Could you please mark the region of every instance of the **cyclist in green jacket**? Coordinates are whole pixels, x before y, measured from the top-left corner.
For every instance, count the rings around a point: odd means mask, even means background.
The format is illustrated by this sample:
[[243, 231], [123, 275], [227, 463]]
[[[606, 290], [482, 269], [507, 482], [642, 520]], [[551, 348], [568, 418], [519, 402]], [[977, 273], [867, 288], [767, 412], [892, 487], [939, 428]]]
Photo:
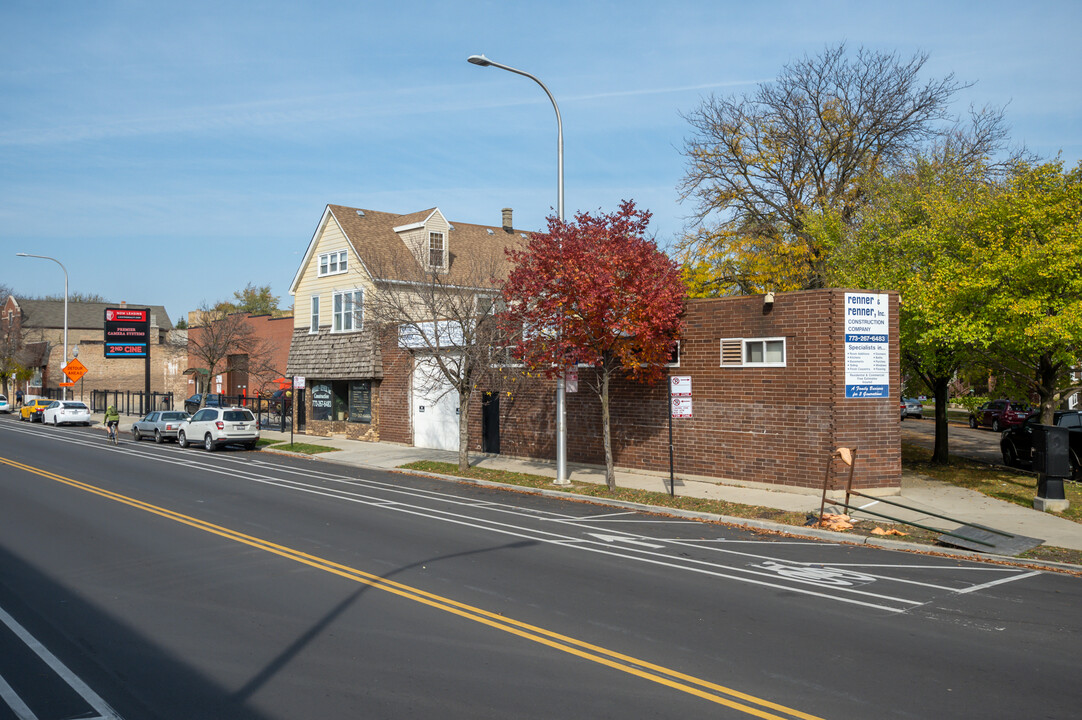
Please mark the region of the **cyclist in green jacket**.
[[115, 405], [109, 405], [105, 414], [104, 421], [109, 431], [110, 437], [115, 443], [117, 438], [120, 415]]

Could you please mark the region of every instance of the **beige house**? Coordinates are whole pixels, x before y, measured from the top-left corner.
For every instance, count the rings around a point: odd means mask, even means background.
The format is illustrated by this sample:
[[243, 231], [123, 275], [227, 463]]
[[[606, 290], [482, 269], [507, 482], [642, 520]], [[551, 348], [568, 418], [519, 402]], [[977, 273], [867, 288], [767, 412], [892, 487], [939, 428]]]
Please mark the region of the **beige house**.
[[439, 277], [442, 288], [453, 287], [480, 295], [493, 294], [492, 284], [480, 288], [478, 279], [495, 265], [479, 268], [480, 258], [498, 258], [499, 270], [505, 271], [504, 247], [521, 245], [528, 236], [511, 228], [511, 210], [504, 210], [502, 227], [449, 222], [437, 207], [404, 215], [333, 205], [327, 205], [288, 291], [294, 298], [294, 323], [287, 374], [304, 378], [305, 390], [300, 409], [308, 434], [341, 434], [362, 439], [386, 439], [414, 443], [419, 421], [424, 436], [430, 423], [442, 424], [437, 435], [457, 437], [457, 403], [444, 392], [436, 392], [431, 402], [415, 402], [414, 354], [395, 340], [393, 326], [389, 342], [386, 328], [371, 315], [372, 299], [396, 292], [399, 297], [421, 297], [430, 290], [432, 277]]

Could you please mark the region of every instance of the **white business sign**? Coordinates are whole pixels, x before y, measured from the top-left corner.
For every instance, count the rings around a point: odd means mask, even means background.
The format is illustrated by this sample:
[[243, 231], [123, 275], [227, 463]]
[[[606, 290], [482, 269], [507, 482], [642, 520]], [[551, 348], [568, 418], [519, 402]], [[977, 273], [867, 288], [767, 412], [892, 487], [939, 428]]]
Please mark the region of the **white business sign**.
[[845, 293], [844, 335], [845, 339], [845, 388], [846, 398], [889, 398], [890, 357], [889, 352], [889, 298], [888, 294], [862, 293]]

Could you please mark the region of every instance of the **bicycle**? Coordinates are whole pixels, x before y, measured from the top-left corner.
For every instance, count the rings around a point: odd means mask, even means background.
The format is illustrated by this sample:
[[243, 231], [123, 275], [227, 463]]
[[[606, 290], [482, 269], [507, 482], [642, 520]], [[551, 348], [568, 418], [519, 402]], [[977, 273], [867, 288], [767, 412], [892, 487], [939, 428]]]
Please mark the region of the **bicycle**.
[[115, 446], [119, 444], [118, 439], [118, 423], [114, 423], [110, 422], [107, 427], [108, 427], [109, 438]]

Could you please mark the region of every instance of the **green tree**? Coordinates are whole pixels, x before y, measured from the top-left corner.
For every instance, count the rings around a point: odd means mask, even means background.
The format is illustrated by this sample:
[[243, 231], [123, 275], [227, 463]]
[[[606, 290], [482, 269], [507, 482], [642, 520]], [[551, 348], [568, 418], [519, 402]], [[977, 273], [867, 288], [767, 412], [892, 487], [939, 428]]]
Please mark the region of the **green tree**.
[[279, 298], [271, 293], [270, 285], [256, 287], [249, 282], [243, 290], [234, 292], [234, 302], [228, 303], [235, 312], [247, 313], [255, 315], [278, 315], [280, 311], [278, 306]]
[[1082, 163], [1066, 172], [1061, 161], [1038, 164], [1021, 164], [991, 204], [984, 208], [978, 229], [980, 242], [966, 246], [969, 264], [980, 271], [964, 281], [969, 299], [967, 322], [977, 329], [976, 347], [987, 349], [992, 366], [1014, 378], [1039, 399], [1043, 423], [1051, 423], [1054, 410], [1082, 388], [1074, 375], [1082, 348]]
[[[921, 379], [935, 399], [935, 440], [932, 462], [948, 463], [947, 408], [950, 382], [971, 357], [973, 348], [981, 344], [982, 330], [971, 318], [971, 296], [966, 290], [966, 279], [981, 271], [971, 266], [965, 247], [977, 241], [982, 208], [994, 197], [995, 173], [985, 164], [947, 151], [936, 158], [923, 158], [871, 186], [869, 206], [862, 212], [861, 223], [838, 247], [830, 278], [837, 285], [896, 290], [899, 294], [899, 342], [903, 367]], [[823, 225], [829, 229], [836, 226], [824, 220]]]
[[[761, 84], [751, 96], [708, 99], [686, 117], [695, 133], [684, 143], [688, 169], [681, 186], [682, 199], [696, 199], [698, 228], [679, 243], [691, 294], [701, 296], [824, 287], [838, 233], [822, 233], [825, 224], [842, 231], [853, 224], [868, 201], [869, 180], [899, 169], [913, 154], [949, 136], [958, 126], [947, 110], [954, 95], [965, 86], [952, 75], [924, 82], [919, 77], [928, 57], [922, 53], [909, 58], [861, 49], [852, 57], [841, 44], [785, 66], [774, 82]], [[981, 157], [1003, 137], [999, 111], [975, 112], [974, 157]]]

